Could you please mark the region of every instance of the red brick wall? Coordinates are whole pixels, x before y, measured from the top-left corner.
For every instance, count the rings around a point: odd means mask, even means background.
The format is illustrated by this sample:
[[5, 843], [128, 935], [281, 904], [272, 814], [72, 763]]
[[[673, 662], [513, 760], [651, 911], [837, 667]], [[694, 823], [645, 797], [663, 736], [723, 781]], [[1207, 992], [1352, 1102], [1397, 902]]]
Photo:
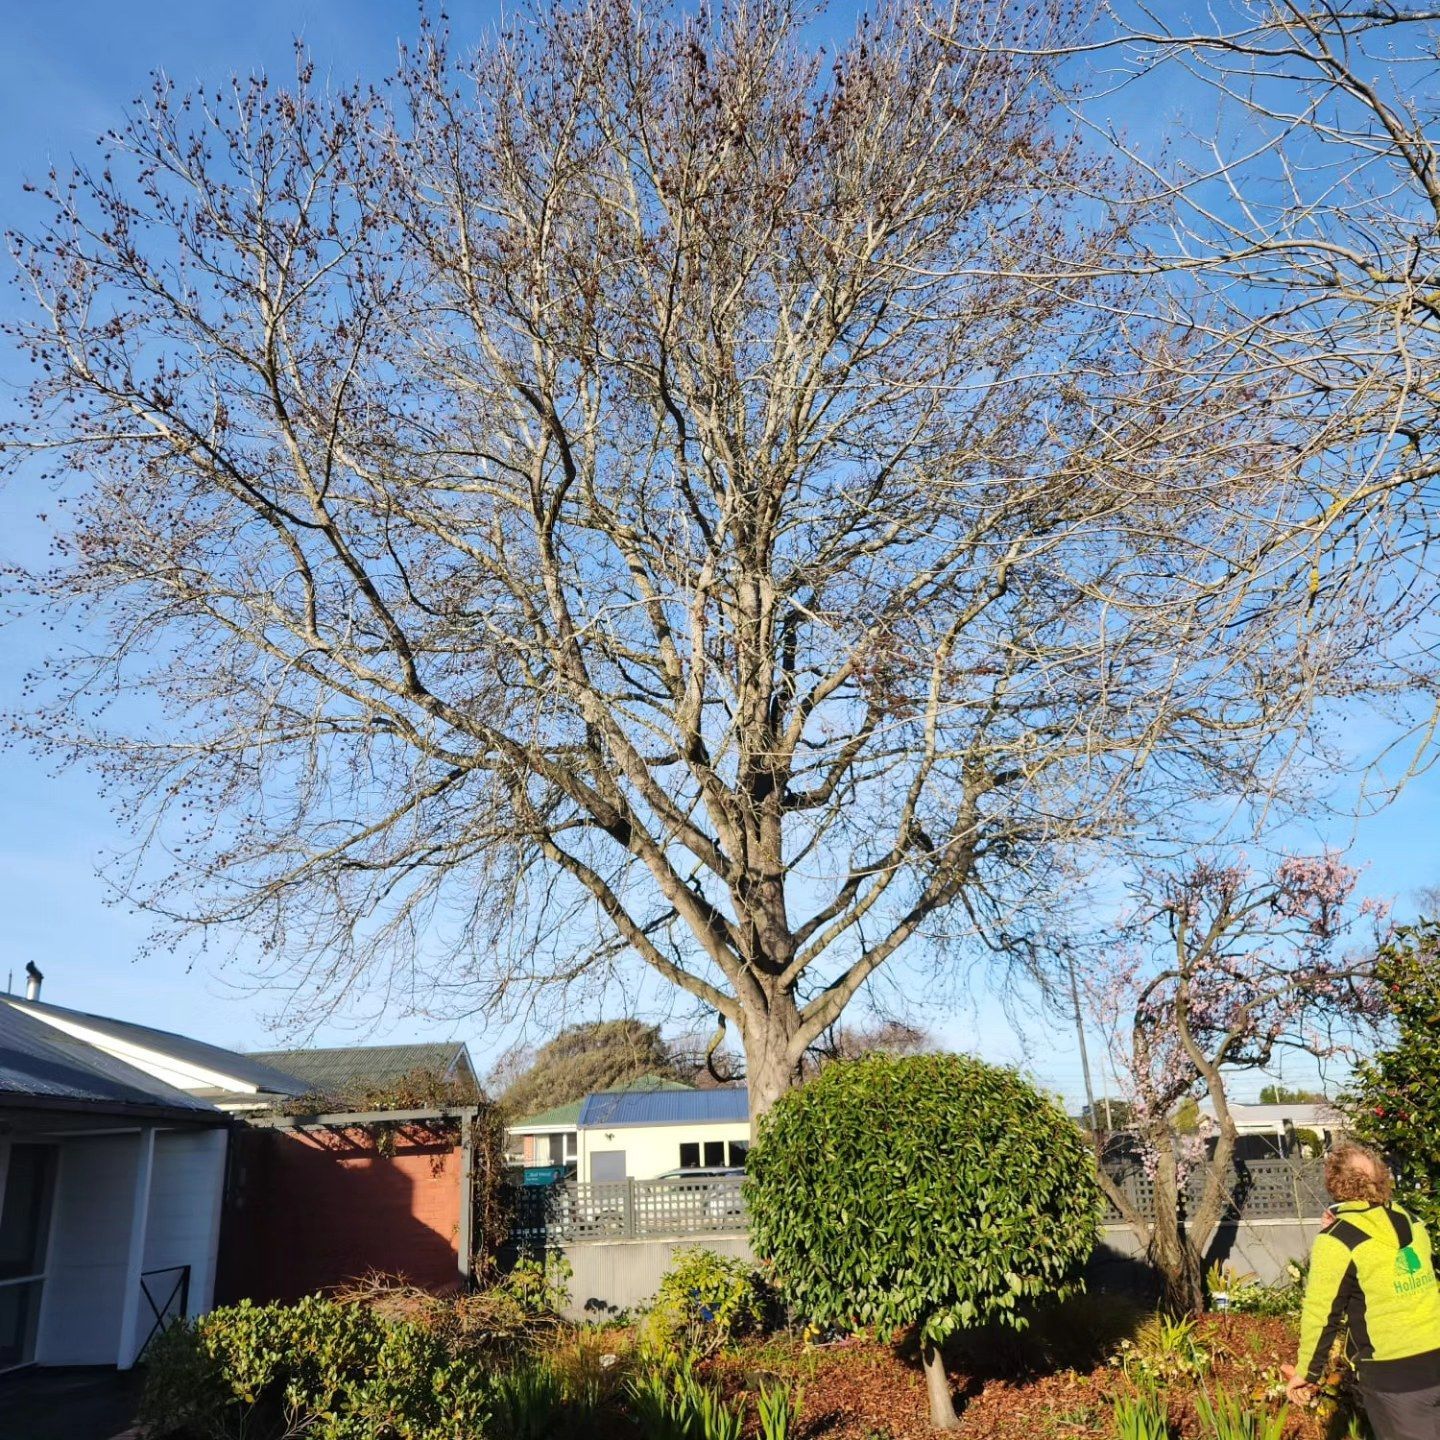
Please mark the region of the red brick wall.
[[400, 1273], [420, 1287], [442, 1291], [458, 1285], [458, 1238], [462, 1155], [456, 1134], [409, 1127], [396, 1135], [393, 1155], [380, 1154], [373, 1129], [359, 1127], [345, 1131], [242, 1129], [234, 1136], [220, 1249], [217, 1304], [241, 1299], [288, 1300], [348, 1281], [371, 1270]]

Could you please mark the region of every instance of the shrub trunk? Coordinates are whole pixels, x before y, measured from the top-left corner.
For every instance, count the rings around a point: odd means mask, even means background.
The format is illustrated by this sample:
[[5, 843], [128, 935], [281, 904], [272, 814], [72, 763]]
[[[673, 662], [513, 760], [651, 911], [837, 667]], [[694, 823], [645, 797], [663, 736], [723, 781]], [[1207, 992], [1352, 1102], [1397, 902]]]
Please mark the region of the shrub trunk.
[[922, 1358], [932, 1425], [939, 1430], [953, 1430], [959, 1428], [959, 1420], [954, 1404], [953, 1397], [940, 1348], [934, 1345], [922, 1342]]

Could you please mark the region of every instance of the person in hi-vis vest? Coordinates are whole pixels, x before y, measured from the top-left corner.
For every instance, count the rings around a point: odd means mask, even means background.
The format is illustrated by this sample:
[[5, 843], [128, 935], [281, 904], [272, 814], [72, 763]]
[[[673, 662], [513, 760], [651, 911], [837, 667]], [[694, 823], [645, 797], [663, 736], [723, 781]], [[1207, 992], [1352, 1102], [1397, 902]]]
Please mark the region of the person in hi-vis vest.
[[1440, 1440], [1440, 1299], [1429, 1236], [1423, 1223], [1392, 1202], [1393, 1179], [1381, 1156], [1365, 1147], [1348, 1141], [1337, 1146], [1327, 1158], [1324, 1177], [1334, 1204], [1313, 1248], [1303, 1307], [1297, 1366], [1283, 1366], [1291, 1400], [1308, 1401], [1322, 1377], [1335, 1340], [1343, 1333], [1370, 1424], [1378, 1440]]

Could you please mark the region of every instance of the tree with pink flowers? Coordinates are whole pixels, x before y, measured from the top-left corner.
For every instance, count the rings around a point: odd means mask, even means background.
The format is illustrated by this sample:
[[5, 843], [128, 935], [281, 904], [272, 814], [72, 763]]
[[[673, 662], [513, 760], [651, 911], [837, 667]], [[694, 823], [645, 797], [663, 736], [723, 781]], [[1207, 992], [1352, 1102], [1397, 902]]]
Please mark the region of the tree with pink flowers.
[[[1385, 906], [1355, 897], [1358, 872], [1333, 855], [1285, 858], [1265, 871], [1239, 860], [1201, 859], [1182, 866], [1148, 870], [1138, 883], [1138, 902], [1125, 924], [1124, 942], [1088, 990], [1093, 1015], [1105, 1034], [1132, 1108], [1132, 1125], [1155, 1190], [1154, 1214], [1147, 1214], [1102, 1166], [1101, 1186], [1141, 1239], [1163, 1282], [1165, 1303], [1177, 1312], [1192, 1313], [1203, 1308], [1202, 1260], [1230, 1206], [1237, 1131], [1228, 1091], [1235, 1074], [1265, 1068], [1288, 1049], [1322, 1059], [1341, 1056], [1384, 1011], [1375, 975], [1375, 935], [1358, 944], [1366, 929], [1385, 925]], [[1182, 1134], [1174, 1123], [1177, 1109], [1188, 1100], [1210, 1102], [1200, 1133]], [[1187, 1177], [1199, 1173], [1199, 1199], [1181, 1211]]]

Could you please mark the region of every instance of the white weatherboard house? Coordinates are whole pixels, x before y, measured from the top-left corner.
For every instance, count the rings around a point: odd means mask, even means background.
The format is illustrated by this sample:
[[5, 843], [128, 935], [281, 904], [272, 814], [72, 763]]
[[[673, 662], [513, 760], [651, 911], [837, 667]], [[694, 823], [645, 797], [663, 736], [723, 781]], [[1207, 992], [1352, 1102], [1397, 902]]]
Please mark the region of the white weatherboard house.
[[741, 1088], [706, 1090], [609, 1091], [590, 1094], [581, 1105], [577, 1126], [577, 1177], [580, 1181], [601, 1182], [650, 1179], [677, 1170], [744, 1166], [751, 1138], [747, 1091]]
[[[506, 1131], [506, 1156], [509, 1161], [526, 1169], [550, 1170], [578, 1165], [580, 1113], [590, 1096], [586, 1096], [512, 1121]], [[611, 1095], [622, 1093], [664, 1091], [692, 1091], [694, 1087], [654, 1074], [646, 1074], [624, 1084], [608, 1087], [605, 1091], [591, 1093]]]
[[270, 1104], [305, 1087], [277, 1071], [248, 1061], [246, 1057], [180, 1036], [38, 1002], [39, 976], [34, 971], [27, 999], [0, 993], [0, 1372], [26, 1365], [132, 1365], [163, 1318], [201, 1313], [212, 1305], [230, 1119], [221, 1102], [238, 1109]]

